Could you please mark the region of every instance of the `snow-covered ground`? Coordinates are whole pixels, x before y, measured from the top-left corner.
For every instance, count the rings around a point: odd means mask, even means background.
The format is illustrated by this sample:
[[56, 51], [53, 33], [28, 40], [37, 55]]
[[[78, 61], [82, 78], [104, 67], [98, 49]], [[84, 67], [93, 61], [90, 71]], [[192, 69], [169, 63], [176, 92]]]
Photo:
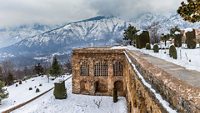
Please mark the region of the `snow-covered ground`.
[[[154, 53], [153, 50], [146, 50], [145, 48], [141, 49], [138, 49], [132, 46], [120, 46], [112, 47], [112, 49], [121, 49], [136, 50], [146, 54], [148, 54], [155, 57], [163, 59], [169, 62], [171, 62], [186, 68], [187, 69], [193, 70], [200, 71], [200, 46], [198, 43], [196, 49], [188, 49], [187, 50], [186, 45], [183, 44], [183, 46], [179, 48], [175, 48], [177, 49], [177, 57], [179, 58], [175, 59], [174, 59], [169, 56], [169, 49], [160, 49], [159, 52], [160, 53]], [[170, 45], [168, 43], [167, 48], [169, 48]], [[164, 47], [162, 44], [160, 47]]]
[[[53, 91], [51, 91], [34, 101], [28, 104], [23, 107], [12, 112], [13, 113], [127, 113], [127, 108], [126, 99], [123, 97], [119, 97], [119, 101], [117, 103], [113, 103], [112, 101], [112, 97], [106, 96], [92, 96], [86, 95], [72, 94], [72, 83], [71, 79], [70, 79], [65, 82], [66, 84], [67, 92], [68, 96], [67, 99], [59, 100], [55, 99], [53, 95]], [[98, 107], [95, 103], [96, 101], [96, 103], [100, 102], [100, 106], [98, 109]]]
[[159, 53], [154, 53], [153, 50], [146, 50], [145, 48], [143, 49], [138, 49], [130, 46], [126, 47], [130, 50], [137, 50], [142, 52], [146, 54], [152, 55], [152, 56], [160, 58], [165, 60], [176, 64], [186, 68], [187, 69], [193, 70], [200, 71], [200, 49], [198, 44], [196, 49], [188, 49], [184, 47], [179, 48], [175, 48], [177, 49], [177, 57], [179, 58], [175, 59], [174, 59], [170, 57], [169, 56], [169, 49], [163, 50], [165, 49], [159, 50]]
[[[25, 81], [22, 81], [22, 84], [16, 83], [8, 87], [7, 88], [7, 89], [9, 93], [9, 97], [3, 100], [2, 101], [0, 107], [0, 112], [1, 112], [8, 109], [20, 104], [29, 100], [33, 98], [50, 89], [53, 87], [53, 81], [51, 80], [50, 79], [48, 83], [48, 79], [47, 76], [43, 75], [45, 76], [40, 76], [29, 79]], [[69, 75], [65, 75], [62, 77], [66, 78], [70, 76]], [[40, 92], [36, 93], [36, 89], [39, 88]], [[30, 86], [32, 89], [33, 90], [29, 90]], [[43, 86], [38, 86], [41, 84]], [[18, 84], [17, 88], [16, 85], [16, 84]]]

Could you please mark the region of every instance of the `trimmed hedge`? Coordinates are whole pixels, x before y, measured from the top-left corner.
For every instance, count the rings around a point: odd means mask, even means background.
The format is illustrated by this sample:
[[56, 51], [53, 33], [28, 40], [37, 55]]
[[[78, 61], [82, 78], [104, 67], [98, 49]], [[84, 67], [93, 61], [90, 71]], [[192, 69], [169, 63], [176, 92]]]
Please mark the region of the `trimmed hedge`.
[[36, 91], [36, 93], [40, 92], [39, 88], [37, 88]]
[[146, 45], [146, 48], [147, 50], [151, 50], [151, 46], [148, 42]]
[[150, 39], [149, 32], [148, 31], [144, 31], [139, 35], [138, 36], [136, 39], [136, 47], [142, 49], [140, 48], [145, 48], [147, 43], [150, 43]]
[[157, 44], [156, 43], [153, 47], [154, 53], [158, 53], [159, 52], [159, 48]]
[[170, 57], [174, 58], [172, 59], [177, 59], [177, 51], [174, 45], [171, 45], [169, 49], [169, 53]]
[[194, 30], [190, 32], [186, 32], [186, 42], [187, 46], [189, 49], [193, 49], [196, 48], [196, 40], [195, 42], [196, 38], [195, 30], [193, 29]]
[[65, 86], [65, 82], [64, 81], [60, 83], [54, 83], [55, 87], [54, 88], [54, 92], [53, 92], [56, 99], [66, 99], [67, 97], [66, 89]]

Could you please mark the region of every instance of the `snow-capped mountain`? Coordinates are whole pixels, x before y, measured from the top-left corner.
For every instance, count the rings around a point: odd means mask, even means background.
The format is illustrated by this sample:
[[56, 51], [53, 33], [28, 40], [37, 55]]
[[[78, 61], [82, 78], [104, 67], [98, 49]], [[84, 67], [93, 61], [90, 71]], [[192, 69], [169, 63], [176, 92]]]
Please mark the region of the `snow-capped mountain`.
[[182, 29], [189, 28], [200, 28], [200, 23], [191, 23], [183, 20], [182, 17], [181, 17], [176, 13], [171, 13], [170, 15], [166, 16], [150, 13], [144, 13], [132, 19], [132, 22], [141, 29], [143, 29], [147, 27], [148, 26], [149, 26], [154, 22], [158, 22], [159, 24], [159, 32], [162, 33], [168, 32], [171, 28], [177, 26]]
[[0, 49], [0, 55], [1, 59], [10, 57], [14, 59], [19, 58], [23, 60], [27, 58], [38, 59], [48, 58], [54, 54], [60, 55], [62, 56], [66, 55], [68, 56], [73, 48], [81, 47], [102, 46], [106, 46], [118, 44], [116, 42], [122, 39], [124, 30], [131, 24], [135, 26], [139, 29], [143, 29], [147, 26], [151, 25], [152, 22], [159, 22], [160, 26], [160, 33], [168, 31], [171, 28], [177, 25], [181, 28], [186, 28], [191, 27], [196, 28], [200, 28], [200, 23], [193, 24], [183, 21], [181, 17], [177, 15], [172, 15], [167, 17], [165, 16], [156, 15], [151, 13], [145, 13], [140, 15], [132, 20], [132, 23], [119, 18], [113, 17], [108, 17], [100, 16], [76, 22], [69, 23], [48, 31], [42, 33], [38, 35], [28, 38], [26, 38], [17, 43], [7, 47]]
[[0, 48], [3, 47], [11, 45], [20, 41], [23, 39], [34, 36], [38, 34], [40, 34], [51, 29], [52, 29], [53, 26], [51, 26], [40, 24], [36, 24], [36, 23], [34, 24], [27, 24], [11, 27], [4, 27], [0, 28]]
[[113, 17], [107, 17], [99, 16], [97, 17], [81, 21], [70, 23], [62, 26], [43, 33], [32, 37], [30, 38], [26, 38], [19, 42], [11, 46], [9, 46], [5, 48], [0, 49], [0, 54], [3, 54], [4, 57], [8, 57], [6, 55], [12, 56], [13, 59], [17, 57], [29, 57], [38, 57], [36, 58], [41, 57], [43, 58], [47, 56], [51, 56], [53, 54], [65, 55], [70, 54], [70, 53], [73, 48], [80, 47], [101, 46], [112, 45], [116, 44], [116, 40], [122, 39], [124, 29], [128, 26], [130, 22], [127, 22], [121, 19]]

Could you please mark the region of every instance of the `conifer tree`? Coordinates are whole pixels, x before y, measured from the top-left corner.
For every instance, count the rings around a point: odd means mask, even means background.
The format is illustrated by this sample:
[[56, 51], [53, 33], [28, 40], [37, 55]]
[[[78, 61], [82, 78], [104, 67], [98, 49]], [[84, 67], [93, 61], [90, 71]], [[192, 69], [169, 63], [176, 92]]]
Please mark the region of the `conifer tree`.
[[1, 101], [1, 100], [8, 97], [8, 93], [6, 89], [4, 88], [5, 84], [4, 82], [0, 81], [0, 103]]
[[61, 66], [60, 66], [58, 61], [56, 57], [54, 57], [53, 60], [52, 65], [50, 71], [50, 75], [57, 77], [61, 75], [62, 71]]
[[137, 28], [131, 25], [130, 24], [126, 30], [124, 30], [124, 35], [123, 33], [124, 37], [123, 40], [127, 40], [130, 41], [130, 45], [132, 45], [134, 41], [135, 43], [137, 36], [137, 34], [136, 33], [140, 30], [135, 29]]
[[199, 22], [200, 20], [200, 0], [187, 0], [187, 3], [183, 2], [182, 2], [180, 7], [179, 7], [177, 11], [180, 15], [180, 16], [184, 18], [184, 20], [194, 23], [195, 22]]
[[179, 27], [177, 26], [176, 26], [170, 29], [170, 36], [174, 39], [174, 43], [175, 47], [181, 47], [182, 45], [182, 38], [183, 34], [181, 34], [181, 31]]

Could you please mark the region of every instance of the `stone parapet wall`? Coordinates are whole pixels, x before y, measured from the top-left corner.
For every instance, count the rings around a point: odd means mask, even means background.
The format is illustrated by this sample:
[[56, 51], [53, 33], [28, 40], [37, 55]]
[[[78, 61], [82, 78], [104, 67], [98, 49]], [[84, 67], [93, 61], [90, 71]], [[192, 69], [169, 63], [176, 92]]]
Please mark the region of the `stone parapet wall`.
[[164, 71], [158, 67], [148, 62], [147, 60], [143, 59], [139, 53], [129, 52], [128, 52], [130, 57], [131, 57], [133, 62], [136, 66], [147, 82], [148, 81], [162, 96], [163, 97], [169, 102], [171, 106], [179, 112], [182, 113], [200, 113], [200, 89], [196, 87], [194, 87], [188, 84], [183, 81], [179, 80], [168, 73]]
[[127, 91], [126, 95], [128, 107], [128, 113], [167, 113], [166, 111], [155, 98], [153, 94], [148, 90], [150, 89], [146, 88], [136, 74], [134, 70], [131, 65], [131, 63], [130, 65], [127, 59], [126, 61], [126, 74], [125, 78]]

